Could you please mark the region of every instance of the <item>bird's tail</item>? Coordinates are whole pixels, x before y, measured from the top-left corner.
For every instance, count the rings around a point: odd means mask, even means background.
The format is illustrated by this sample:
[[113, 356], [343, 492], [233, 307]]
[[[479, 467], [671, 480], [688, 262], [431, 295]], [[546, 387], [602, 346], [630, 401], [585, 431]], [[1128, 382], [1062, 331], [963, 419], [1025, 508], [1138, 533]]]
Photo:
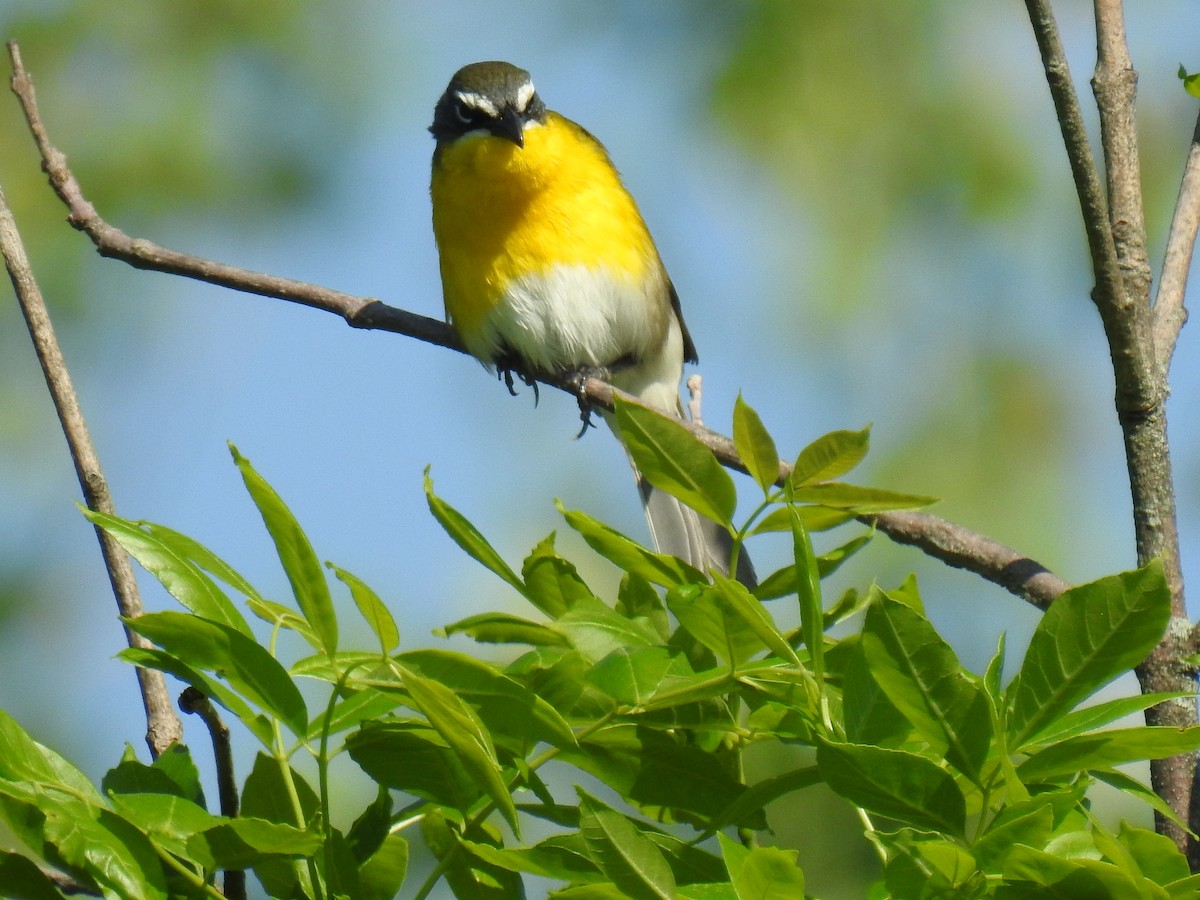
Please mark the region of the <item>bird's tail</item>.
[[[713, 570], [729, 576], [733, 538], [725, 528], [690, 507], [670, 494], [650, 484], [630, 457], [630, 461], [637, 484], [654, 546], [659, 552], [676, 556], [702, 572]], [[676, 391], [670, 392], [659, 384], [652, 384], [639, 391], [639, 399], [660, 410], [670, 409], [673, 401], [675, 415], [681, 419], [685, 416]], [[735, 578], [750, 589], [757, 585], [757, 579], [748, 554], [743, 547], [739, 552]], [[613, 413], [604, 413], [603, 417], [615, 435], [621, 439], [619, 426]]]
[[[727, 530], [710, 519], [702, 515], [673, 496], [649, 484], [635, 466], [634, 470], [653, 542], [658, 551], [676, 556], [703, 572], [714, 570], [724, 575], [729, 575], [733, 539]], [[756, 575], [748, 554], [743, 547], [738, 554], [735, 578], [749, 589], [757, 585]]]

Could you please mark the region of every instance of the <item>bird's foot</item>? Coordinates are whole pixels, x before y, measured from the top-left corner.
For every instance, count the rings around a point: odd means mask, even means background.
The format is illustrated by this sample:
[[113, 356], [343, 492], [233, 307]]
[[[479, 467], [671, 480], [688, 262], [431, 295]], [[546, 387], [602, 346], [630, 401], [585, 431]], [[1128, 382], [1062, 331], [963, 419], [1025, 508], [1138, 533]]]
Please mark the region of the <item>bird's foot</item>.
[[494, 364], [497, 376], [505, 385], [511, 396], [517, 396], [519, 392], [515, 386], [517, 380], [533, 390], [536, 407], [540, 399], [539, 387], [536, 377], [528, 373], [515, 357], [506, 355], [496, 359]]
[[576, 439], [582, 438], [590, 428], [595, 427], [593, 420], [594, 407], [586, 393], [585, 386], [588, 379], [593, 378], [606, 382], [610, 380], [612, 370], [608, 367], [587, 365], [583, 365], [563, 372], [562, 377], [564, 381], [574, 381], [576, 386], [576, 397], [580, 412], [580, 417], [582, 424]]

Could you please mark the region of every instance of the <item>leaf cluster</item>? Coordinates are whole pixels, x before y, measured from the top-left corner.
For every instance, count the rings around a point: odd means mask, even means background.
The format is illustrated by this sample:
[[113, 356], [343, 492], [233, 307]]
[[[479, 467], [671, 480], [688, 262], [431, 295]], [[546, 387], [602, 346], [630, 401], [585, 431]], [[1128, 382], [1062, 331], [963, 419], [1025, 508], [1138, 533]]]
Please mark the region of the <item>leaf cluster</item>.
[[[616, 598], [599, 597], [548, 535], [514, 569], [468, 519], [425, 483], [429, 510], [451, 538], [529, 604], [528, 616], [484, 611], [442, 629], [512, 650], [501, 664], [446, 649], [404, 649], [399, 626], [384, 601], [356, 575], [320, 560], [283, 500], [236, 449], [233, 457], [288, 577], [291, 603], [268, 599], [208, 548], [164, 526], [91, 513], [183, 607], [126, 622], [154, 646], [123, 651], [124, 660], [169, 673], [217, 704], [260, 744], [234, 816], [209, 811], [188, 749], [179, 746], [147, 765], [128, 751], [99, 787], [0, 713], [0, 816], [29, 853], [0, 853], [0, 889], [7, 897], [62, 898], [50, 868], [92, 893], [125, 898], [219, 897], [218, 872], [250, 870], [270, 896], [288, 898], [423, 898], [443, 879], [459, 898], [521, 897], [526, 874], [553, 880], [560, 898], [744, 898], [805, 896], [805, 877], [793, 851], [759, 844], [769, 832], [766, 805], [822, 783], [856, 809], [881, 862], [877, 897], [1194, 897], [1200, 885], [1170, 840], [1126, 824], [1111, 832], [1092, 816], [1087, 791], [1102, 781], [1172, 816], [1159, 797], [1119, 767], [1200, 748], [1200, 729], [1109, 727], [1173, 694], [1086, 702], [1153, 649], [1168, 623], [1169, 599], [1158, 563], [1078, 587], [1063, 595], [1042, 619], [1014, 676], [1004, 678], [1004, 638], [984, 674], [967, 671], [929, 621], [913, 579], [890, 591], [874, 585], [827, 602], [821, 580], [871, 540], [869, 530], [817, 554], [811, 537], [873, 511], [923, 505], [929, 499], [842, 483], [868, 451], [868, 431], [832, 432], [806, 447], [783, 479], [774, 443], [752, 408], [738, 400], [734, 442], [763, 499], [739, 524], [733, 481], [682, 426], [638, 406], [617, 405], [620, 432], [643, 475], [728, 529], [737, 554], [748, 537], [776, 531], [790, 541], [792, 560], [753, 588], [656, 552], [578, 510], [561, 510], [566, 524], [623, 573]], [[344, 753], [378, 789], [347, 830], [331, 824], [329, 765]], [[741, 757], [759, 743], [804, 748], [789, 766], [762, 781], [747, 782]], [[377, 638], [372, 649], [345, 648], [328, 568]], [[437, 858], [424, 880], [406, 879], [414, 839]], [[281, 659], [276, 638], [293, 631], [309, 649], [299, 658]], [[780, 628], [777, 613], [795, 603], [800, 627]], [[532, 843], [521, 838], [533, 819], [552, 835]], [[301, 679], [324, 686], [321, 705], [298, 686]], [[555, 789], [565, 776], [605, 788]]]

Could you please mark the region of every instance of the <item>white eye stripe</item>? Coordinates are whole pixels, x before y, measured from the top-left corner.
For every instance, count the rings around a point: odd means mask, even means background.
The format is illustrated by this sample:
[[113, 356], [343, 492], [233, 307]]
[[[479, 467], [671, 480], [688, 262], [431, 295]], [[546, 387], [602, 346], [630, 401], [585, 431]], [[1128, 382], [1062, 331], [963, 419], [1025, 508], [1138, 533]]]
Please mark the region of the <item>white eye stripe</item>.
[[531, 100], [535, 93], [535, 88], [532, 82], [528, 81], [521, 85], [517, 93], [517, 107], [522, 113], [526, 110]]
[[469, 108], [477, 110], [493, 118], [498, 117], [499, 112], [495, 105], [488, 97], [474, 92], [466, 91], [455, 91], [456, 98]]

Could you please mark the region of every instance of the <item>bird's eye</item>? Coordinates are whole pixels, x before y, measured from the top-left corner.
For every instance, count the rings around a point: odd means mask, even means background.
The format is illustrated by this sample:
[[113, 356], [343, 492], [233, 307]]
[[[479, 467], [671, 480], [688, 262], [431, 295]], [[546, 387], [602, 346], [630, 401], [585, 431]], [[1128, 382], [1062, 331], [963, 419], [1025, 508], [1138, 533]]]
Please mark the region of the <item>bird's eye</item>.
[[455, 98], [452, 107], [455, 117], [463, 124], [470, 124], [473, 119], [473, 110], [460, 98]]

